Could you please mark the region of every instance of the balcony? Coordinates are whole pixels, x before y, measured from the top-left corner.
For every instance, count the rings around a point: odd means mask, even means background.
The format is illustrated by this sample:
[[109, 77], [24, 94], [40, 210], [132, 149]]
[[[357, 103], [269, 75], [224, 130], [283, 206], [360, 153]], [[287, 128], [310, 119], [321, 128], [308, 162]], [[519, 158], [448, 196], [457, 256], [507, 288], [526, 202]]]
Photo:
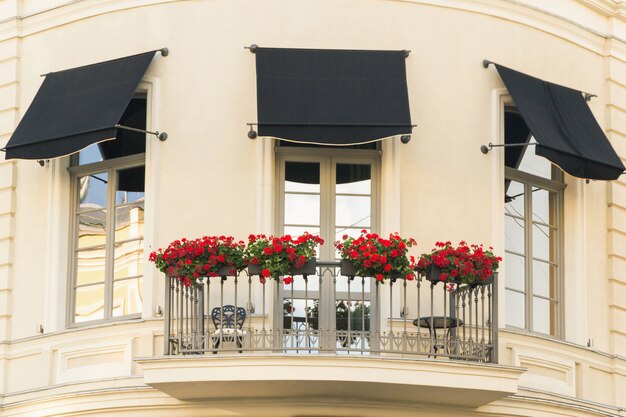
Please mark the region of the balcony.
[[463, 285], [446, 288], [443, 283], [433, 283], [420, 276], [381, 283], [369, 278], [341, 276], [338, 262], [319, 262], [312, 275], [295, 277], [292, 284], [271, 280], [262, 282], [255, 276], [228, 277], [205, 279], [191, 286], [185, 286], [177, 279], [168, 277], [165, 310], [164, 357], [136, 359], [143, 366], [146, 383], [179, 399], [254, 397], [339, 398], [346, 395], [365, 400], [425, 402], [475, 407], [516, 392], [520, 369], [497, 365], [496, 283], [474, 287]]

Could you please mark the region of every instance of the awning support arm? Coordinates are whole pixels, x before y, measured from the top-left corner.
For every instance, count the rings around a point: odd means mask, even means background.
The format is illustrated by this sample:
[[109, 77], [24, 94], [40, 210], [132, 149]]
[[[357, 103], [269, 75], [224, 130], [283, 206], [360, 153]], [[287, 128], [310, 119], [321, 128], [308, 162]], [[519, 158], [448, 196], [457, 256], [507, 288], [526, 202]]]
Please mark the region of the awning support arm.
[[483, 145], [479, 148], [483, 154], [486, 154], [495, 147], [521, 147], [537, 145], [537, 143], [526, 143], [504, 144], [493, 144], [489, 141], [488, 145]]
[[[585, 100], [585, 101], [589, 101], [593, 98], [598, 96], [594, 94], [589, 93], [582, 91], [580, 91], [583, 96]], [[495, 64], [495, 63], [486, 59], [485, 58], [482, 62], [482, 64], [484, 68], [487, 68], [492, 64], [496, 65]]]
[[[277, 125], [298, 126], [302, 125], [311, 126], [358, 126], [353, 124], [300, 124], [288, 123], [274, 123], [271, 125]], [[249, 139], [256, 139], [258, 135], [254, 127], [260, 125], [257, 123], [246, 123], [249, 127], [248, 135]], [[401, 143], [406, 144], [411, 140], [411, 135], [401, 135]], [[395, 125], [388, 124], [384, 125], [371, 125], [374, 126], [406, 126], [404, 125]], [[411, 127], [416, 127], [416, 124], [412, 124]]]
[[153, 131], [155, 132], [135, 128], [121, 125], [117, 124], [115, 127], [120, 129], [132, 131], [136, 132], [149, 134], [157, 136], [159, 140], [164, 141], [168, 138], [168, 134], [165, 132]]

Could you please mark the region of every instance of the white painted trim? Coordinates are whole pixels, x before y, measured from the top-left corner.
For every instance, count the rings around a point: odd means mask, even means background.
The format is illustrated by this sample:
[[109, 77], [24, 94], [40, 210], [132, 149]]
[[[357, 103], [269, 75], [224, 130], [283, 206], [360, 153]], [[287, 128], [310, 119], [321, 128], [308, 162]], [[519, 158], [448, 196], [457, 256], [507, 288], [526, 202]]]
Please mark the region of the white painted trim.
[[[142, 318], [147, 319], [155, 317], [156, 307], [163, 298], [159, 296], [159, 289], [164, 285], [160, 285], [162, 277], [155, 268], [151, 268], [148, 259], [150, 251], [158, 249], [155, 242], [158, 242], [157, 230], [158, 208], [157, 204], [159, 191], [158, 182], [160, 170], [160, 155], [161, 141], [155, 137], [147, 135], [146, 142], [145, 175], [144, 230], [144, 252], [143, 291]], [[153, 76], [145, 75], [138, 87], [138, 91], [147, 93], [146, 130], [150, 131], [161, 130], [159, 120], [161, 98], [160, 91], [160, 79]]]

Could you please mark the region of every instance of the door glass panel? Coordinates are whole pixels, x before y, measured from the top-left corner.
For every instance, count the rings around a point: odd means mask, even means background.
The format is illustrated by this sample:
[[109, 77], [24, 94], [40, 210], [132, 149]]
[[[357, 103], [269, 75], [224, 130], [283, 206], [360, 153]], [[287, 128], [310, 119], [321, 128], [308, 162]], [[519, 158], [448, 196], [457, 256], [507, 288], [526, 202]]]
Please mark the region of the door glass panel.
[[295, 192], [320, 193], [320, 163], [300, 162], [285, 162], [285, 192]]
[[371, 223], [371, 198], [368, 196], [336, 196], [336, 226], [353, 227], [369, 227]]
[[320, 195], [289, 194], [285, 194], [285, 224], [310, 225], [319, 225], [320, 219]]
[[336, 164], [336, 194], [371, 194], [371, 165], [353, 164]]

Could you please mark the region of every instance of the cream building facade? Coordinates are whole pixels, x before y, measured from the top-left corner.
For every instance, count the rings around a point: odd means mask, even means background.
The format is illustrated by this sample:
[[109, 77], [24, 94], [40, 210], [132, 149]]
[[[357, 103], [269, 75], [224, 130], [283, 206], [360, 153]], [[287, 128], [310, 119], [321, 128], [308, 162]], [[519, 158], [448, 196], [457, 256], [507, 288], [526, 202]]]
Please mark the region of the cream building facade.
[[[509, 192], [529, 178], [506, 169], [504, 148], [481, 154], [480, 145], [505, 143], [507, 113], [514, 102], [494, 66], [483, 67], [485, 59], [541, 79], [596, 95], [587, 104], [622, 161], [626, 160], [626, 2], [614, 0], [325, 0], [321, 1], [243, 0], [115, 0], [1, 0], [0, 5], [0, 145], [6, 145], [43, 82], [41, 75], [168, 47], [167, 57], [157, 53], [142, 78], [134, 99], [144, 100], [146, 130], [168, 132], [166, 142], [147, 134], [144, 157], [98, 167], [99, 181], [114, 189], [91, 201], [102, 215], [118, 225], [114, 235], [121, 245], [104, 244], [101, 254], [81, 250], [100, 246], [92, 230], [84, 240], [74, 224], [84, 207], [75, 205], [91, 189], [80, 179], [95, 173], [72, 157], [52, 158], [41, 166], [34, 161], [12, 159], [0, 161], [0, 416], [148, 415], [197, 416], [407, 415], [626, 416], [626, 179], [591, 181], [564, 174], [554, 190], [552, 179], [528, 185], [526, 198], [546, 192], [550, 220], [531, 217], [506, 210], [521, 200]], [[437, 240], [484, 242], [506, 256], [497, 287], [497, 362], [493, 363], [409, 355], [359, 355], [256, 352], [164, 356], [165, 278], [147, 261], [149, 252], [181, 237], [227, 234], [243, 239], [250, 233], [281, 233], [291, 227], [285, 217], [285, 172], [288, 161], [321, 163], [324, 158], [371, 165], [370, 222], [367, 227], [385, 234], [396, 231], [419, 241], [412, 254], [428, 251]], [[407, 145], [397, 136], [383, 140], [371, 149], [312, 150], [281, 146], [273, 138], [248, 139], [248, 124], [257, 120], [255, 56], [245, 48], [254, 43], [262, 47], [287, 48], [411, 51], [405, 60], [410, 112], [415, 128]], [[548, 279], [546, 296], [539, 294], [540, 256], [527, 245], [545, 238], [528, 230], [546, 229]], [[145, 165], [144, 188], [118, 196], [122, 182], [119, 171]], [[103, 284], [85, 272], [98, 255], [119, 266]], [[380, 310], [400, 305], [400, 292], [390, 296], [384, 287]], [[249, 298], [257, 305], [255, 323], [262, 321], [260, 288], [255, 283]], [[395, 309], [390, 320], [381, 321], [382, 330], [403, 326]], [[415, 306], [406, 302], [403, 317], [415, 318]], [[93, 215], [91, 226], [103, 225]]]

